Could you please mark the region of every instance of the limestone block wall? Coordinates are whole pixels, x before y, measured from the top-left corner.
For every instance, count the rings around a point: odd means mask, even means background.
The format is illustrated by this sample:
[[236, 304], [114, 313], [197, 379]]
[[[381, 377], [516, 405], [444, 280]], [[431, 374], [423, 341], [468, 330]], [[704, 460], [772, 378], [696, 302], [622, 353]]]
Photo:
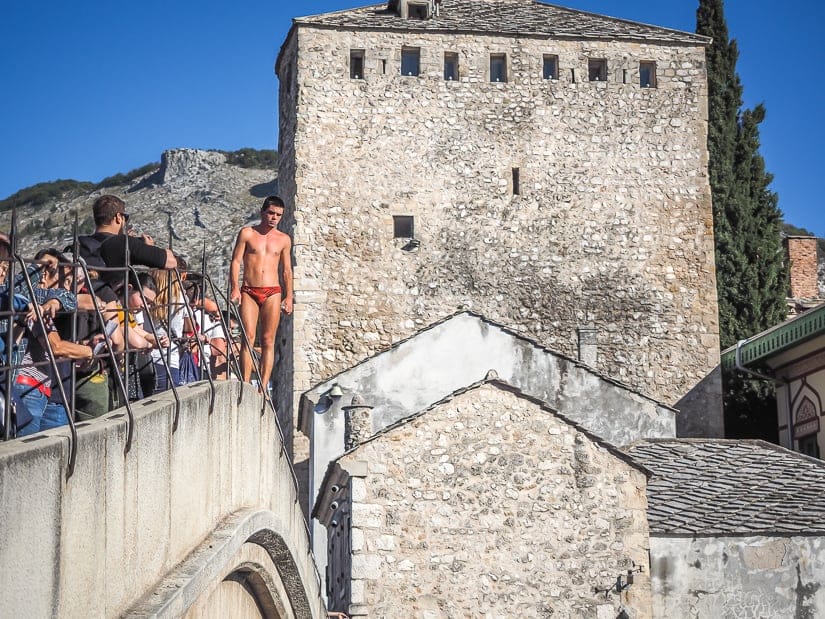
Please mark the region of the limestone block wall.
[[825, 553], [825, 541], [821, 536], [771, 536], [715, 538], [676, 538], [650, 537], [654, 616], [663, 618], [682, 617], [727, 617], [777, 619], [792, 617], [819, 617], [825, 613]]
[[[487, 383], [435, 407], [423, 415], [364, 444], [341, 459], [341, 467], [355, 471], [354, 461], [366, 461], [367, 476], [351, 478], [351, 616], [390, 617], [545, 617], [615, 617], [623, 604], [634, 617], [649, 617], [652, 611], [648, 575], [648, 530], [645, 474], [541, 407], [498, 387]], [[594, 589], [611, 587], [633, 562], [645, 568], [634, 585], [622, 595], [598, 593]], [[332, 600], [339, 598], [333, 586]]]
[[[283, 159], [279, 177], [290, 187], [296, 262], [296, 316], [294, 324], [295, 394], [463, 307], [525, 332], [550, 348], [575, 357], [577, 326], [596, 326], [599, 370], [670, 404], [678, 401], [718, 363], [718, 323], [706, 140], [707, 95], [704, 48], [627, 42], [555, 40], [440, 33], [347, 31], [298, 24], [286, 44], [278, 67], [279, 77], [297, 76], [295, 106], [281, 112], [282, 139], [294, 149], [294, 158]], [[393, 216], [413, 216], [417, 250], [393, 236]], [[405, 46], [420, 49], [421, 76], [400, 76], [401, 49]], [[508, 83], [489, 82], [490, 53], [506, 53]], [[641, 88], [638, 83], [639, 61], [656, 62], [657, 88]], [[607, 59], [608, 82], [587, 82], [588, 58]], [[350, 49], [364, 50], [365, 79], [349, 79]], [[443, 80], [444, 52], [459, 54], [459, 81]], [[542, 80], [542, 55], [558, 55], [559, 80]], [[513, 169], [518, 168], [519, 195], [514, 195]]]

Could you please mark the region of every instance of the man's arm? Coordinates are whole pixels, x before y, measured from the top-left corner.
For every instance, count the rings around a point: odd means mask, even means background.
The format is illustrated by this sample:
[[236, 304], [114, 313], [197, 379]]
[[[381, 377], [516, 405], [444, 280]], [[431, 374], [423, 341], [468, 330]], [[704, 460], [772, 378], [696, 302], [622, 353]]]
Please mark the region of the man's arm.
[[238, 284], [241, 263], [245, 248], [245, 232], [246, 228], [242, 228], [237, 237], [230, 265], [230, 302], [236, 302], [240, 301], [241, 296]]
[[293, 274], [291, 260], [291, 241], [287, 235], [286, 241], [281, 253], [281, 263], [283, 270], [283, 278], [285, 290], [282, 304], [283, 310], [286, 314], [291, 314], [293, 310]]
[[55, 357], [60, 357], [75, 360], [87, 360], [93, 358], [93, 351], [92, 347], [63, 340], [55, 330], [48, 333], [48, 339]]

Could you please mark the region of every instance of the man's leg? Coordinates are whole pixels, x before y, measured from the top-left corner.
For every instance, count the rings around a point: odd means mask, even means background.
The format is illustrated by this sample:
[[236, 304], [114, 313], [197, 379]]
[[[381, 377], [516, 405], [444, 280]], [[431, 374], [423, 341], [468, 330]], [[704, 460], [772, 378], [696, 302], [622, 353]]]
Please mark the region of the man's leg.
[[275, 339], [280, 317], [281, 307], [281, 294], [276, 294], [267, 299], [267, 300], [261, 308], [261, 368], [262, 390], [267, 389], [274, 364], [275, 350]]
[[242, 341], [241, 352], [241, 365], [242, 381], [247, 383], [251, 382], [252, 368], [252, 354], [251, 347], [254, 347], [257, 330], [257, 326], [259, 314], [259, 308], [256, 302], [247, 293], [243, 292], [241, 297], [240, 308], [240, 312], [241, 320], [249, 341], [249, 348]]

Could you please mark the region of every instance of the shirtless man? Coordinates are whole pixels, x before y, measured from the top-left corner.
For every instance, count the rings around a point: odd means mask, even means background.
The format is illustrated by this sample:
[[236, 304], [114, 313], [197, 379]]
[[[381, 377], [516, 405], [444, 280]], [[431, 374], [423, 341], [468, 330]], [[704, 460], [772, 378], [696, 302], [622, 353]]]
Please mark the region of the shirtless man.
[[[254, 344], [259, 318], [261, 325], [261, 391], [268, 384], [274, 363], [274, 349], [275, 337], [280, 318], [280, 311], [290, 314], [293, 308], [293, 279], [291, 261], [291, 242], [289, 236], [276, 229], [284, 213], [284, 203], [278, 196], [270, 196], [264, 200], [261, 210], [261, 221], [258, 225], [242, 228], [237, 237], [230, 267], [230, 301], [240, 303], [240, 315], [251, 344]], [[244, 345], [241, 355], [242, 381], [250, 382], [252, 371], [251, 353]], [[284, 286], [283, 297], [279, 281], [279, 264], [282, 265]], [[243, 263], [243, 286], [238, 287], [240, 264]]]

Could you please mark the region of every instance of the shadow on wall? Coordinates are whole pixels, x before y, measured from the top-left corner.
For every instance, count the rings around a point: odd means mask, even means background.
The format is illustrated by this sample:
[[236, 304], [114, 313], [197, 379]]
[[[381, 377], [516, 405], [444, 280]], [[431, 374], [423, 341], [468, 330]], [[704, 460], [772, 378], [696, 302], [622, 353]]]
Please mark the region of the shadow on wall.
[[725, 431], [723, 409], [722, 382], [722, 373], [721, 366], [717, 366], [713, 371], [706, 376], [675, 404], [675, 408], [680, 411], [676, 418], [676, 435], [680, 438], [725, 438]]
[[263, 183], [255, 185], [250, 188], [250, 195], [257, 198], [265, 198], [271, 195], [277, 195], [278, 191], [278, 180], [276, 179], [268, 183]]

